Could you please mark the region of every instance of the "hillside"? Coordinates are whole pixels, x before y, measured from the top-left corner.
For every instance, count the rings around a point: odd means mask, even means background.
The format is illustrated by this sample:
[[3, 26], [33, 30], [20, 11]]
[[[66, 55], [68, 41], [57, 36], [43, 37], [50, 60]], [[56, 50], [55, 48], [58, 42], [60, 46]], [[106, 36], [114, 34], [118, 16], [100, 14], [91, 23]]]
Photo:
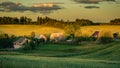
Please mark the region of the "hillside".
[[120, 42], [115, 42], [108, 44], [105, 45], [101, 44], [94, 44], [91, 42], [90, 44], [84, 43], [86, 44], [76, 45], [69, 45], [51, 44], [46, 44], [36, 47], [36, 49], [31, 51], [17, 50], [8, 51], [4, 50], [1, 50], [0, 55], [0, 59], [2, 62], [2, 64], [3, 68], [8, 68], [6, 67], [13, 68], [19, 67], [26, 68], [26, 67], [33, 68], [40, 68], [38, 67], [45, 68], [57, 68], [55, 67], [64, 68], [82, 68], [101, 68], [119, 68], [120, 66], [120, 53], [119, 55], [120, 49]]
[[[117, 41], [106, 44], [95, 43], [94, 41], [84, 41], [80, 44], [76, 45], [71, 44], [73, 45], [64, 44], [60, 43], [61, 44], [55, 44], [51, 43], [41, 44], [37, 46], [36, 46], [34, 50], [26, 50], [20, 49], [16, 50], [12, 49], [0, 49], [0, 68], [57, 68], [55, 67], [62, 68], [120, 68], [120, 42], [119, 40]], [[0, 25], [0, 31], [3, 32], [10, 34], [15, 34], [16, 36], [25, 35], [31, 35], [29, 34], [33, 31], [37, 34], [49, 34], [53, 32], [64, 32], [64, 30], [56, 28], [42, 26], [32, 25]], [[85, 35], [90, 36], [94, 31], [99, 30], [100, 32], [100, 34], [102, 34], [106, 31], [110, 32], [111, 36], [113, 32], [120, 32], [120, 26], [107, 26], [105, 27], [107, 28], [103, 29], [105, 26], [83, 26], [85, 27], [81, 27], [82, 34]]]

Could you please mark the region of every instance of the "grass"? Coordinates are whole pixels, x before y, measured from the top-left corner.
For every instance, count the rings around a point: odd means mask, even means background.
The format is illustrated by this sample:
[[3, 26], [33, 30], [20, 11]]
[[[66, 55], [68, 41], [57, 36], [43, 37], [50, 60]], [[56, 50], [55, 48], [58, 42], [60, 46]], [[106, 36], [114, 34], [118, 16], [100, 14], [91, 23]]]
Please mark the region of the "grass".
[[7, 68], [57, 68], [55, 67], [62, 68], [118, 68], [120, 67], [119, 63], [120, 65], [120, 62], [118, 61], [112, 61], [98, 60], [86, 59], [70, 58], [63, 58], [43, 57], [29, 56], [13, 55], [15, 56], [9, 55], [5, 55], [1, 57], [0, 58], [2, 62], [2, 66], [0, 67]]
[[69, 45], [51, 44], [43, 44], [39, 46], [37, 46], [35, 50], [28, 51], [20, 50], [13, 50], [9, 51], [3, 50], [0, 51], [0, 58], [1, 68], [57, 68], [55, 67], [62, 68], [120, 68], [120, 53], [119, 55], [120, 49], [120, 42], [115, 42], [103, 45], [104, 44], [97, 44], [90, 42], [89, 43], [89, 44], [84, 43], [86, 44], [76, 45]]

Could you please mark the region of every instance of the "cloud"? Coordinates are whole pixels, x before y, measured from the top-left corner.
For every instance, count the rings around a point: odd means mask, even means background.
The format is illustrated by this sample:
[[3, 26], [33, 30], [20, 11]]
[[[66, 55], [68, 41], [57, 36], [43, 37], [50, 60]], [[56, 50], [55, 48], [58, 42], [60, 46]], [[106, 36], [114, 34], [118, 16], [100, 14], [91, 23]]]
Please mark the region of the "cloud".
[[58, 6], [54, 3], [43, 3], [35, 4], [32, 6], [25, 6], [20, 3], [8, 2], [4, 2], [0, 3], [0, 11], [16, 11], [20, 12], [29, 11], [36, 12], [40, 12], [45, 13], [43, 12], [48, 13], [49, 13], [54, 10], [57, 10], [62, 9], [62, 8]]
[[97, 3], [107, 1], [116, 2], [116, 0], [115, 0], [72, 0], [78, 3], [91, 4], [99, 4]]
[[95, 6], [85, 6], [84, 8], [88, 9], [99, 8], [101, 7]]

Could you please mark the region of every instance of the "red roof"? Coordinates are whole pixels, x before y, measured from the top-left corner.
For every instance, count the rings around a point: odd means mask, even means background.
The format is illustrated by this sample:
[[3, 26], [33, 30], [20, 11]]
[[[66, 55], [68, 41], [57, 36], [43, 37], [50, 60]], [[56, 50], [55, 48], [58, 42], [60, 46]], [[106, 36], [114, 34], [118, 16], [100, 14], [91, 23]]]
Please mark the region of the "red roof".
[[96, 36], [98, 36], [99, 32], [100, 31], [96, 31], [91, 35], [95, 37]]

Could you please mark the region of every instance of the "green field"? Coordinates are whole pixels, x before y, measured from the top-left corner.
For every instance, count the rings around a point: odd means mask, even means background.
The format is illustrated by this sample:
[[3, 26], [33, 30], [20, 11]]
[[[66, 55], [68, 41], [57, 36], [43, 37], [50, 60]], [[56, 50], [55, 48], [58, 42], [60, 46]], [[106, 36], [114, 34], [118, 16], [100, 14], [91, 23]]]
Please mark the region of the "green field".
[[76, 45], [69, 45], [51, 44], [42, 44], [38, 46], [37, 46], [35, 50], [27, 51], [19, 49], [20, 50], [11, 50], [9, 51], [4, 49], [0, 50], [0, 68], [120, 68], [120, 42], [115, 42], [103, 45], [104, 44], [96, 44], [92, 42], [89, 42], [89, 44], [85, 43], [86, 44]]

